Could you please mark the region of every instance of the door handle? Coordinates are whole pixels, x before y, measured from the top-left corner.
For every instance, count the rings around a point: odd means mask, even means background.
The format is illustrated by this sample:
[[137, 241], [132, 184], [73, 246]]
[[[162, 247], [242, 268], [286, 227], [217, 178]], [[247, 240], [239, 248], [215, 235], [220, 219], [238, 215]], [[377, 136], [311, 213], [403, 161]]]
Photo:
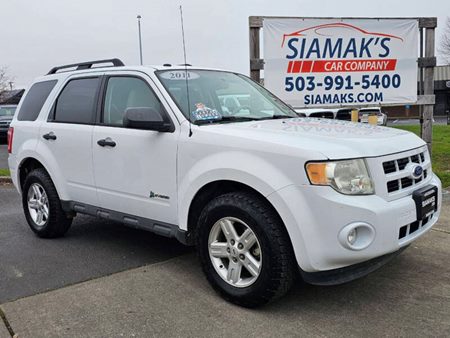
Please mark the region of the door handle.
[[110, 138], [109, 137], [105, 139], [101, 139], [97, 141], [97, 144], [103, 147], [107, 146], [111, 147], [115, 147], [116, 146], [116, 142], [115, 142]]
[[48, 133], [43, 135], [42, 137], [47, 140], [55, 140], [57, 139], [56, 135], [52, 132], [50, 132]]

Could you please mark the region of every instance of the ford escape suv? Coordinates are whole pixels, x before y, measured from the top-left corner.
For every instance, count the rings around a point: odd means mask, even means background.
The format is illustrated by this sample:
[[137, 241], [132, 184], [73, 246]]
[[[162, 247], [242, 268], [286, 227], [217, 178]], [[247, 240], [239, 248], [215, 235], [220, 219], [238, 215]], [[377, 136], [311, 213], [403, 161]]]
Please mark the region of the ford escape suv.
[[295, 281], [298, 271], [306, 282], [324, 285], [344, 283], [375, 270], [429, 230], [439, 218], [441, 202], [441, 183], [432, 170], [429, 152], [424, 141], [409, 132], [388, 128], [328, 119], [301, 118], [289, 107], [265, 89], [245, 76], [231, 72], [184, 66], [126, 67], [118, 58], [52, 68], [48, 74], [35, 80], [20, 103], [8, 133], [9, 164], [13, 183], [22, 196], [24, 213], [31, 229], [40, 237], [57, 237], [66, 234], [76, 214], [86, 214], [112, 220], [174, 238], [188, 245], [195, 245], [205, 274], [211, 284], [225, 299], [247, 307], [255, 307], [283, 295]]

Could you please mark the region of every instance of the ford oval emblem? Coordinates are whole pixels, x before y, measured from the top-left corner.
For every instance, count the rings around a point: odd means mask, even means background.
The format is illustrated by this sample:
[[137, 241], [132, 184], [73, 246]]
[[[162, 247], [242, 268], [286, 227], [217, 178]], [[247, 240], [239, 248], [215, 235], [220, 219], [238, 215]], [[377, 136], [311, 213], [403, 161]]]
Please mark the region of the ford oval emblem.
[[412, 176], [415, 178], [419, 178], [421, 177], [423, 173], [423, 169], [422, 166], [418, 165], [417, 165], [415, 166], [414, 167], [412, 172]]

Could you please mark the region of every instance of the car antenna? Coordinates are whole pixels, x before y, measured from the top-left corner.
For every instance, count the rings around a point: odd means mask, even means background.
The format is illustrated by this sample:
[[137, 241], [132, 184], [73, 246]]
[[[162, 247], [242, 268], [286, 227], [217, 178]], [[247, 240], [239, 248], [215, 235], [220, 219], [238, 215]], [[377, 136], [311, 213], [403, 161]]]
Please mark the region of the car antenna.
[[186, 46], [185, 44], [184, 23], [183, 18], [182, 5], [179, 6], [180, 11], [181, 25], [182, 33], [182, 37], [183, 51], [184, 57], [185, 77], [186, 85], [187, 103], [188, 107], [187, 112], [189, 115], [188, 119], [189, 121], [189, 137], [193, 136], [192, 135], [192, 126], [190, 108], [190, 100], [188, 75], [189, 75], [187, 68]]

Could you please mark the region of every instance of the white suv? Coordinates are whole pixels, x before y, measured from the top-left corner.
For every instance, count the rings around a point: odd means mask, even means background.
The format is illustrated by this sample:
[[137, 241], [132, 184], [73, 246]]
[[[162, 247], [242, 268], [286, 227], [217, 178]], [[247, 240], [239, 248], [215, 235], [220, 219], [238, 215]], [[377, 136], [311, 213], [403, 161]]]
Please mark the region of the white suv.
[[[117, 59], [111, 59], [113, 67], [98, 67], [99, 61], [53, 68], [49, 74], [37, 79], [23, 98], [9, 130], [9, 164], [13, 181], [22, 196], [25, 215], [32, 230], [40, 237], [64, 236], [78, 213], [110, 219], [177, 239], [186, 244], [197, 246], [200, 260], [209, 283], [226, 299], [247, 307], [258, 306], [284, 294], [292, 284], [299, 272], [304, 280], [313, 284], [340, 284], [362, 276], [376, 269], [430, 229], [438, 219], [441, 201], [441, 183], [433, 173], [427, 146], [420, 138], [406, 131], [329, 119], [299, 118], [294, 111], [258, 84], [240, 74], [188, 66], [126, 67]], [[230, 96], [238, 99], [240, 104], [226, 104]]]

